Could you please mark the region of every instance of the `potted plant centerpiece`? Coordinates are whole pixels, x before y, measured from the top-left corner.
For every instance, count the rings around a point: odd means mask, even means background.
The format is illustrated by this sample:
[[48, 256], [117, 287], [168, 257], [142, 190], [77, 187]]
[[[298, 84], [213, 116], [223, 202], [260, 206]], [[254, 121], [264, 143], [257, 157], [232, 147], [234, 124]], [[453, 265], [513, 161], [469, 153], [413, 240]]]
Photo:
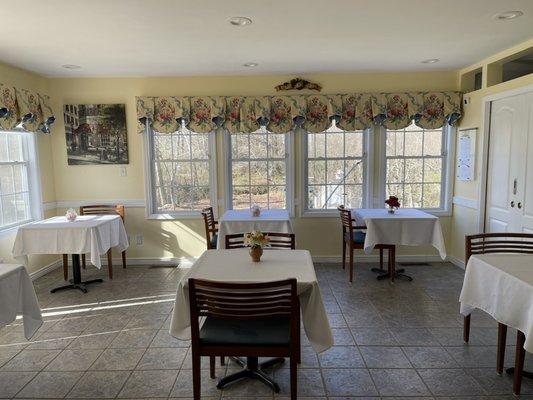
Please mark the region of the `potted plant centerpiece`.
[[256, 230], [254, 232], [248, 233], [244, 235], [244, 245], [250, 248], [249, 253], [251, 257], [253, 262], [259, 262], [261, 257], [263, 253], [263, 248], [269, 245], [270, 241], [269, 237], [260, 231]]
[[399, 199], [395, 196], [392, 196], [392, 195], [386, 200], [385, 201], [386, 206], [387, 204], [388, 212], [392, 214], [400, 207]]

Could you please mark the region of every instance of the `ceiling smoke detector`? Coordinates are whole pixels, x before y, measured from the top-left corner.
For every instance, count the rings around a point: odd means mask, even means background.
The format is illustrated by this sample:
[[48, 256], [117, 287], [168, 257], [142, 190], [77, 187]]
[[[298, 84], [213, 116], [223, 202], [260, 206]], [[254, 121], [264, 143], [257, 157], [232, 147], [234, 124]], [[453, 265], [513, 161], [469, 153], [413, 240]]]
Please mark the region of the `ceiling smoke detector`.
[[427, 59], [420, 62], [426, 64], [431, 64], [439, 62], [440, 60], [436, 58], [432, 59]]
[[245, 67], [252, 68], [254, 67], [257, 67], [259, 64], [255, 62], [248, 62], [242, 65]]
[[494, 19], [504, 21], [516, 19], [524, 14], [522, 11], [506, 11], [508, 12], [504, 12], [497, 14], [493, 17]]
[[81, 66], [73, 64], [65, 64], [60, 66], [62, 67], [62, 68], [74, 70], [79, 69], [81, 69]]

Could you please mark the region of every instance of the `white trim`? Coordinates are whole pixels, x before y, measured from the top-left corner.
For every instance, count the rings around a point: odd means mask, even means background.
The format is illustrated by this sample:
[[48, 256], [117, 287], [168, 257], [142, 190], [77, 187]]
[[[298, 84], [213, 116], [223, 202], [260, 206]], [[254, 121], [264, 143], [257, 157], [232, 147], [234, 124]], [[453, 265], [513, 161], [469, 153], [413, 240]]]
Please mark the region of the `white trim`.
[[[97, 199], [95, 200], [78, 200], [58, 201], [54, 203], [56, 208], [76, 208], [82, 206], [100, 204], [122, 204], [126, 207], [135, 208], [141, 208], [145, 207], [145, 201], [140, 199], [135, 200], [113, 199]], [[53, 203], [47, 203], [51, 205]]]
[[453, 204], [472, 209], [477, 210], [479, 206], [479, 202], [477, 200], [459, 196], [454, 196], [453, 199]]
[[498, 100], [519, 95], [533, 91], [533, 83], [524, 87], [516, 88], [485, 96], [482, 101], [481, 110], [483, 118], [483, 133], [481, 137], [482, 159], [481, 164], [480, 183], [478, 189], [479, 206], [478, 217], [478, 232], [485, 232], [486, 193], [488, 178], [488, 165], [490, 142], [490, 132], [491, 110], [492, 102]]
[[43, 267], [36, 271], [29, 273], [30, 277], [33, 281], [37, 279], [62, 266], [62, 260], [57, 260]]
[[50, 202], [42, 203], [42, 207], [43, 211], [47, 211], [54, 210], [57, 208], [57, 202], [53, 201], [54, 202]]
[[465, 269], [465, 265], [464, 261], [456, 257], [452, 256], [447, 256], [447, 261], [460, 268], [464, 270]]
[[[426, 262], [430, 263], [437, 262], [444, 262], [449, 261], [448, 258], [446, 260], [442, 260], [438, 255], [397, 255], [396, 258], [397, 262], [411, 262], [415, 263]], [[312, 256], [313, 262], [318, 263], [342, 263], [342, 256]], [[357, 262], [372, 263], [379, 262], [379, 255], [357, 254]]]

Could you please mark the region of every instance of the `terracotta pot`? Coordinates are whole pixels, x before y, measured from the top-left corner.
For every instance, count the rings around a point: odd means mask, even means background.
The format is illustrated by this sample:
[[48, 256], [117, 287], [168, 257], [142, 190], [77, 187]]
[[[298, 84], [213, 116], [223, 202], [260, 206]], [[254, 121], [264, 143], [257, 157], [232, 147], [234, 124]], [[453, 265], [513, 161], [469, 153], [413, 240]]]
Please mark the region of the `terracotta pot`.
[[263, 249], [260, 247], [252, 247], [251, 249], [250, 247], [249, 253], [251, 257], [253, 262], [260, 262], [260, 259], [263, 253]]

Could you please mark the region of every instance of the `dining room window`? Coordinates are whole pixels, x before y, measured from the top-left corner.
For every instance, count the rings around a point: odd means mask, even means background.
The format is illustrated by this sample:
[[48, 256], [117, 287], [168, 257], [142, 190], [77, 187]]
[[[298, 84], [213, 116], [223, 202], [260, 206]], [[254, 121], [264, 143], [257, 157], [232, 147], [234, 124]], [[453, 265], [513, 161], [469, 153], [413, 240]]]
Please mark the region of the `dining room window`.
[[291, 133], [283, 134], [269, 132], [267, 128], [263, 127], [253, 133], [227, 133], [227, 157], [228, 161], [227, 174], [228, 188], [227, 209], [247, 209], [256, 204], [265, 209], [285, 209], [290, 210], [292, 206], [292, 168]]
[[22, 131], [0, 131], [0, 231], [4, 231], [41, 217], [42, 209], [36, 156], [35, 139], [34, 134], [26, 132]]
[[395, 130], [386, 130], [384, 137], [384, 178], [382, 184], [385, 199], [392, 195], [398, 197], [402, 207], [442, 211], [447, 209], [447, 187], [450, 173], [449, 168], [448, 149], [450, 145], [449, 137], [451, 128], [447, 125], [437, 129], [423, 129], [413, 124], [403, 129]]
[[368, 137], [368, 132], [362, 130], [344, 131], [336, 127], [334, 121], [332, 125], [327, 131], [317, 133], [303, 132], [303, 145], [304, 161], [303, 165], [304, 175], [304, 212], [317, 215], [321, 213], [330, 214], [340, 205], [344, 205], [350, 208], [358, 208], [367, 205], [367, 196], [370, 191], [368, 175], [368, 151], [367, 147]]
[[170, 218], [186, 216], [197, 216], [202, 209], [213, 204], [216, 200], [215, 150], [214, 133], [199, 133], [191, 131], [183, 124], [179, 130], [171, 133], [162, 133], [154, 131], [148, 126], [146, 134], [146, 150], [149, 163], [146, 167], [149, 171], [147, 186], [149, 202], [149, 217], [156, 218]]

